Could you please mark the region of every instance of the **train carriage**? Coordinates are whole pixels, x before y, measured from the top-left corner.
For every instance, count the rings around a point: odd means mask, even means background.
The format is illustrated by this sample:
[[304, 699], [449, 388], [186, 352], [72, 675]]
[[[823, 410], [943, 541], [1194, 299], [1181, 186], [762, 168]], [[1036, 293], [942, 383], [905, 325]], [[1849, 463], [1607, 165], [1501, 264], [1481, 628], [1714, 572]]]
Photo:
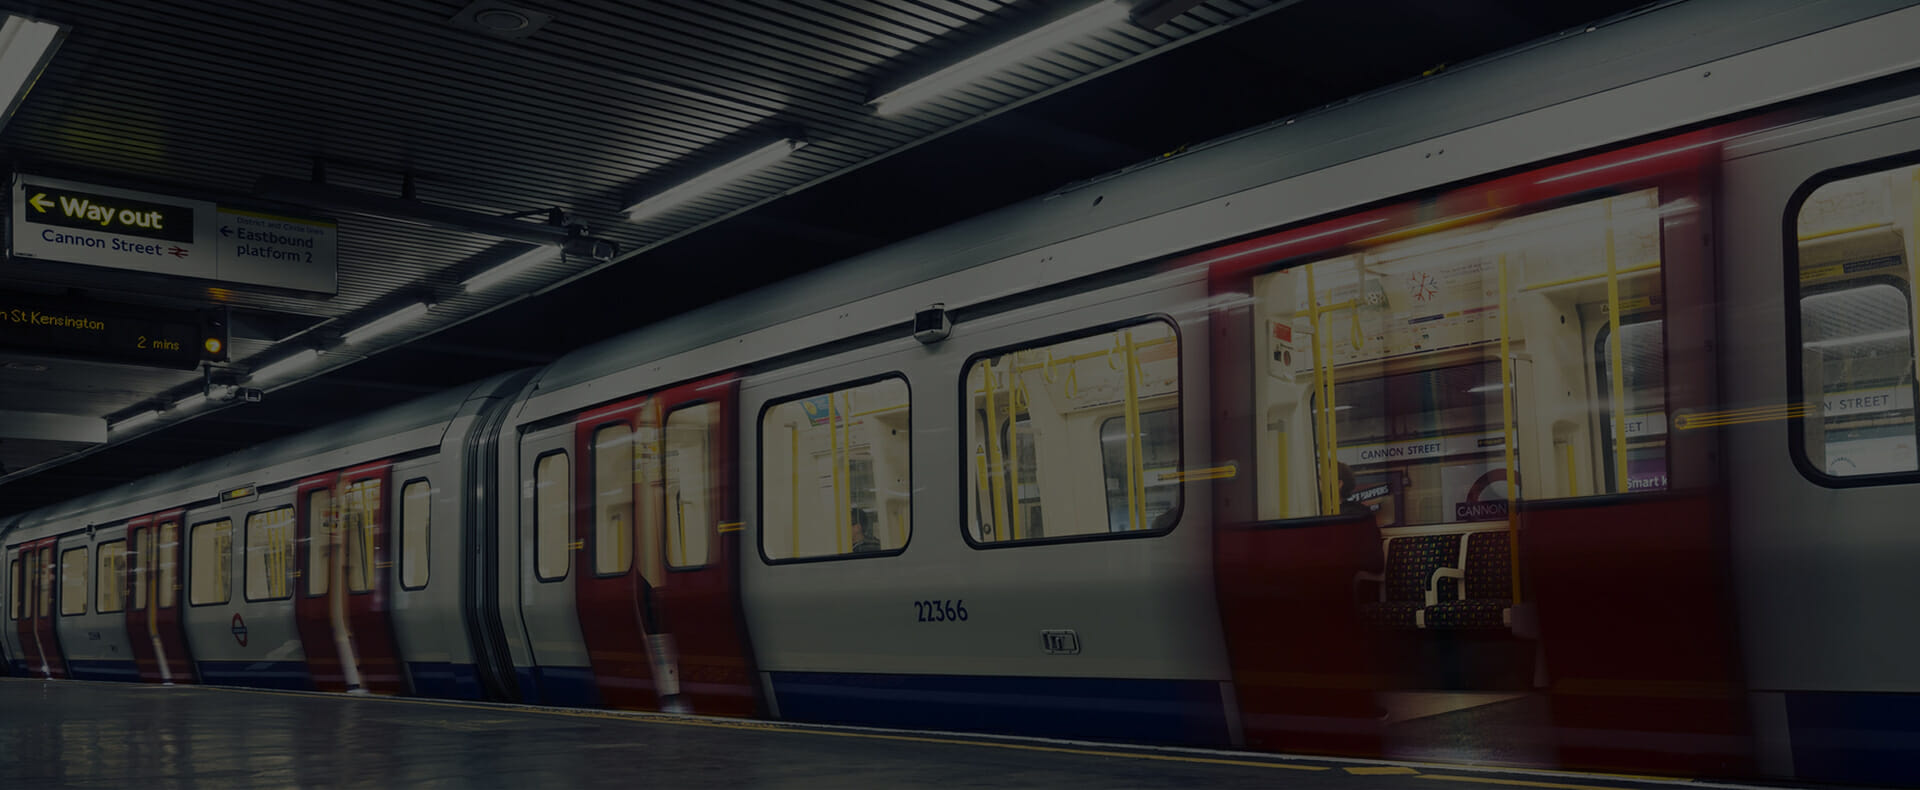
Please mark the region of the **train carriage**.
[[269, 685], [1367, 756], [1881, 783], [1920, 781], [1900, 755], [1920, 678], [1901, 660], [1916, 473], [1914, 305], [1919, 60], [1903, 44], [1920, 30], [1920, 9], [1904, 2], [1697, 1], [1652, 9], [1083, 184], [569, 354], [556, 363], [24, 517], [6, 531], [7, 656], [19, 674]]

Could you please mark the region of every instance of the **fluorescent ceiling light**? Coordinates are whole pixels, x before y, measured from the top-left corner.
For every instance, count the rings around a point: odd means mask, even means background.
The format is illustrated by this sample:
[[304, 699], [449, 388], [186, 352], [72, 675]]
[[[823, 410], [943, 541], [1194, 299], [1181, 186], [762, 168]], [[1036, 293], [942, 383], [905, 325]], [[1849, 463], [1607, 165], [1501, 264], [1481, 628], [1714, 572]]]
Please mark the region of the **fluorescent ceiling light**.
[[284, 375], [305, 369], [317, 361], [320, 355], [317, 349], [305, 349], [293, 355], [268, 364], [252, 372], [249, 378], [253, 380], [263, 380], [283, 377]]
[[4, 109], [0, 109], [0, 126], [5, 124], [43, 71], [65, 34], [64, 26], [8, 14], [0, 28], [0, 98], [4, 98]]
[[660, 214], [689, 200], [773, 165], [807, 145], [806, 139], [788, 138], [771, 144], [643, 200], [626, 209], [628, 221], [637, 222]]
[[415, 320], [427, 313], [430, 308], [425, 302], [416, 302], [401, 309], [344, 333], [341, 341], [347, 344], [354, 344], [391, 331]]
[[1127, 19], [1131, 9], [1119, 0], [1102, 0], [1093, 5], [997, 46], [874, 98], [868, 102], [880, 115], [892, 115], [979, 80], [983, 76], [1003, 70], [1015, 64], [1101, 30], [1110, 28]]
[[462, 287], [469, 292], [477, 292], [500, 282], [531, 267], [549, 262], [561, 255], [561, 249], [556, 246], [543, 245], [465, 280]]
[[161, 415], [160, 411], [149, 410], [135, 414], [117, 422], [111, 424], [110, 431], [124, 431], [134, 429], [156, 421]]

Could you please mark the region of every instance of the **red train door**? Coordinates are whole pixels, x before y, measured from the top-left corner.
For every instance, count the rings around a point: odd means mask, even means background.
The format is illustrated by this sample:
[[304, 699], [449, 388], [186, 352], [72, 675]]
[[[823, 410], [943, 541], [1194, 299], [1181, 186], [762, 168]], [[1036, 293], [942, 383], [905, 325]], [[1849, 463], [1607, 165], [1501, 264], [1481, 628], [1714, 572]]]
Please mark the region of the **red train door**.
[[390, 487], [390, 462], [383, 461], [303, 480], [296, 490], [297, 537], [300, 589], [295, 601], [296, 620], [314, 685], [321, 690], [397, 694], [406, 692], [406, 681], [397, 654], [389, 612], [391, 556], [386, 500]]
[[608, 707], [659, 710], [661, 695], [653, 676], [648, 622], [655, 619], [654, 583], [660, 579], [657, 552], [643, 552], [639, 547], [658, 536], [657, 507], [649, 500], [655, 489], [644, 478], [657, 449], [658, 406], [652, 397], [620, 402], [582, 415], [575, 425], [577, 454], [587, 462], [576, 465], [575, 576], [576, 611], [601, 699]]
[[660, 472], [651, 476], [662, 488], [656, 500], [662, 509], [665, 578], [656, 592], [661, 637], [655, 643], [666, 654], [656, 659], [671, 670], [675, 664], [685, 709], [707, 715], [751, 716], [756, 713], [754, 673], [741, 613], [739, 591], [740, 533], [736, 481], [737, 375], [728, 374], [665, 391], [658, 396], [664, 420], [661, 433]]
[[37, 671], [47, 678], [64, 678], [69, 677], [55, 630], [55, 601], [58, 590], [57, 565], [55, 555], [57, 538], [49, 538], [29, 544], [27, 551], [32, 557], [29, 579], [32, 587], [30, 616], [22, 621], [27, 624], [23, 637], [30, 639], [40, 661]]
[[195, 682], [191, 658], [186, 642], [179, 608], [180, 524], [183, 511], [175, 510], [133, 520], [128, 526], [129, 561], [125, 568], [125, 584], [131, 595], [126, 612], [127, 629], [141, 680], [168, 684]]

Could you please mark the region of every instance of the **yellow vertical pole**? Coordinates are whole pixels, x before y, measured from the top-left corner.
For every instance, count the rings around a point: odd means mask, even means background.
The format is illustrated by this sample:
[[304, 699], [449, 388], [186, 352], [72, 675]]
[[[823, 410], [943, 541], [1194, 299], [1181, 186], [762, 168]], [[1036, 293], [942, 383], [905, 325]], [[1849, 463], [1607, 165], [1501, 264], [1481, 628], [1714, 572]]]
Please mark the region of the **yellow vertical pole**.
[[1144, 456], [1141, 438], [1142, 429], [1138, 401], [1138, 360], [1131, 330], [1126, 330], [1123, 335], [1125, 346], [1123, 374], [1126, 378], [1126, 395], [1125, 414], [1127, 434], [1127, 478], [1129, 502], [1129, 529], [1134, 530], [1145, 528]]
[[[1914, 224], [1908, 227], [1905, 234], [1909, 283], [1909, 291], [1914, 283], [1920, 283], [1920, 239], [1916, 239], [1916, 234], [1920, 234], [1920, 169], [1916, 169], [1913, 174], [1913, 191], [1909, 201], [1913, 204]], [[1911, 317], [1910, 331], [1920, 331], [1920, 299], [1909, 298]], [[1911, 334], [1909, 352], [1913, 353], [1920, 344], [1914, 344]], [[1820, 397], [1824, 400], [1820, 393], [1814, 393], [1804, 397]]]
[[792, 521], [791, 525], [792, 545], [791, 557], [799, 557], [800, 518], [800, 503], [798, 497], [798, 465], [799, 453], [797, 424], [789, 424], [791, 458], [790, 462], [791, 482], [791, 509]]
[[1326, 333], [1319, 303], [1313, 263], [1305, 265], [1309, 305], [1308, 316], [1312, 323], [1313, 351], [1320, 405], [1315, 418], [1320, 424], [1320, 430], [1316, 431], [1316, 456], [1315, 463], [1320, 514], [1327, 515], [1338, 511], [1338, 484], [1334, 415], [1335, 410], [1331, 352], [1332, 343], [1324, 337]]
[[1562, 444], [1565, 449], [1567, 476], [1567, 483], [1566, 496], [1571, 497], [1579, 495], [1577, 483], [1577, 478], [1575, 464], [1576, 460], [1572, 441]]
[[1626, 409], [1623, 368], [1621, 305], [1616, 259], [1613, 216], [1613, 199], [1607, 197], [1605, 207], [1606, 224], [1604, 228], [1605, 238], [1604, 246], [1607, 278], [1608, 309], [1611, 340], [1609, 344], [1610, 388], [1616, 493], [1628, 491], [1625, 431], [1625, 415]]
[[1498, 368], [1501, 383], [1504, 467], [1507, 490], [1507, 529], [1509, 536], [1511, 599], [1517, 603], [1521, 600], [1520, 576], [1517, 570], [1517, 553], [1512, 547], [1518, 547], [1517, 514], [1519, 491], [1514, 462], [1517, 434], [1514, 417], [1514, 391], [1515, 381], [1512, 370], [1510, 311], [1507, 256], [1502, 253], [1498, 260], [1498, 300], [1500, 343], [1500, 358]]
[[1278, 431], [1276, 437], [1278, 454], [1276, 468], [1277, 476], [1279, 508], [1277, 518], [1286, 518], [1290, 516], [1289, 503], [1288, 451], [1285, 431]]
[[1005, 500], [1002, 468], [1003, 462], [998, 437], [997, 387], [992, 357], [981, 361], [984, 377], [981, 390], [985, 402], [985, 427], [988, 449], [987, 461], [989, 494], [992, 507], [993, 540], [998, 541], [1003, 539]]
[[833, 508], [836, 512], [828, 514], [834, 522], [836, 530], [836, 551], [846, 552], [846, 511], [840, 507], [842, 481], [840, 473], [840, 436], [838, 428], [834, 422], [837, 408], [831, 392], [827, 396], [828, 415], [827, 425], [829, 429], [830, 447], [830, 472], [833, 488]]

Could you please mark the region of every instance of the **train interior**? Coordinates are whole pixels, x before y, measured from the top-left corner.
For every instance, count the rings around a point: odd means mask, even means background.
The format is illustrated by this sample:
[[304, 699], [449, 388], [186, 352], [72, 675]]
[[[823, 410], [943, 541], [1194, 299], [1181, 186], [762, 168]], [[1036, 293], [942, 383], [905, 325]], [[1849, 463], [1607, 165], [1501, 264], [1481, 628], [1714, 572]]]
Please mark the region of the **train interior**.
[[781, 402], [766, 409], [761, 418], [763, 520], [767, 534], [761, 545], [769, 560], [785, 560], [864, 553], [898, 552], [911, 537], [910, 410], [908, 386], [903, 378], [889, 377]]
[[1388, 750], [1406, 757], [1441, 748], [1449, 757], [1533, 761], [1547, 745], [1529, 740], [1545, 710], [1540, 695], [1547, 667], [1534, 634], [1513, 616], [1528, 592], [1513, 547], [1519, 524], [1512, 502], [1660, 490], [1667, 487], [1661, 214], [1691, 207], [1646, 189], [1537, 211], [1484, 211], [1383, 234], [1340, 251], [1253, 277], [1255, 328], [1266, 342], [1253, 344], [1258, 519], [1265, 521], [1344, 515], [1370, 520], [1377, 531], [1378, 565], [1354, 579], [1355, 611], [1383, 673], [1378, 705], [1386, 713]]
[[979, 543], [1057, 539], [1145, 530], [1165, 532], [1179, 516], [1181, 484], [1178, 339], [1173, 325], [1163, 320], [1150, 320], [1022, 348], [1004, 350], [973, 359], [966, 374], [967, 442], [971, 465], [966, 469], [969, 537]]

